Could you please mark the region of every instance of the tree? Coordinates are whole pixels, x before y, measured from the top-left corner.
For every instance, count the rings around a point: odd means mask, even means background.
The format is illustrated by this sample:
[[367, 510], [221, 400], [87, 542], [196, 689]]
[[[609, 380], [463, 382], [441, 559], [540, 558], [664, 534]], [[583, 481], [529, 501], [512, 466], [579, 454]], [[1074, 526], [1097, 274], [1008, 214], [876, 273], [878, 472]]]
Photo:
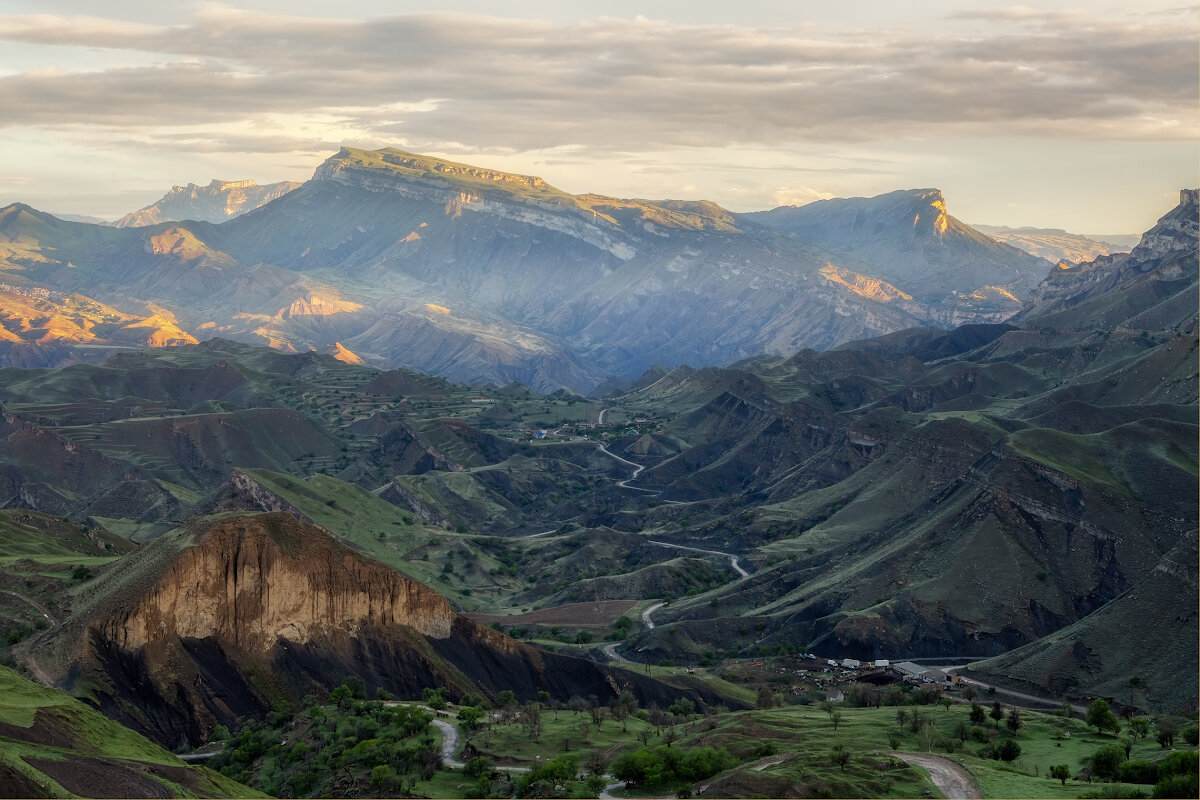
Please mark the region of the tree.
[[610, 713], [615, 721], [622, 724], [622, 728], [623, 732], [627, 732], [627, 727], [628, 709], [619, 703], [614, 703], [610, 708]]
[[768, 709], [777, 707], [779, 703], [778, 697], [770, 687], [764, 685], [758, 691], [756, 697], [756, 706], [761, 709]]
[[1018, 708], [1014, 706], [1011, 709], [1006, 724], [1010, 731], [1014, 734], [1024, 725]]
[[470, 706], [461, 709], [456, 718], [462, 723], [465, 730], [469, 732], [475, 730], [478, 726], [483, 716], [482, 710], [476, 707]]
[[681, 716], [689, 716], [695, 713], [695, 703], [690, 699], [685, 697], [677, 700], [668, 707], [668, 712]]
[[603, 753], [599, 750], [592, 750], [583, 764], [589, 775], [602, 775], [609, 764]]
[[1069, 765], [1065, 764], [1058, 764], [1050, 766], [1050, 776], [1055, 779], [1059, 779], [1064, 787], [1067, 780], [1071, 777]]
[[1128, 706], [1131, 712], [1134, 708], [1135, 690], [1142, 686], [1142, 680], [1140, 676], [1133, 676], [1128, 679], [1129, 695], [1129, 701]]
[[392, 786], [396, 778], [396, 774], [390, 766], [381, 764], [374, 767], [371, 772], [370, 777], [370, 787], [378, 789], [386, 789]]
[[1156, 738], [1161, 747], [1165, 749], [1172, 746], [1177, 734], [1178, 728], [1177, 724], [1173, 720], [1165, 719], [1158, 723], [1158, 733]]
[[1021, 754], [1021, 746], [1013, 739], [1009, 738], [1005, 738], [996, 750], [997, 757], [1001, 760], [1008, 762], [1014, 761]]
[[522, 718], [528, 737], [536, 743], [540, 743], [540, 737], [544, 728], [540, 704], [534, 702], [530, 702], [522, 709]]
[[972, 702], [970, 710], [970, 716], [971, 722], [975, 725], [980, 725], [984, 722], [986, 715], [982, 706], [981, 706]]
[[902, 728], [904, 726], [908, 716], [907, 711], [904, 707], [898, 707], [895, 713], [898, 726]]
[[1129, 726], [1132, 733], [1137, 739], [1142, 739], [1149, 735], [1151, 725], [1150, 720], [1144, 717], [1136, 717], [1130, 720]]
[[1124, 748], [1118, 745], [1106, 745], [1095, 752], [1091, 758], [1092, 773], [1096, 776], [1102, 778], [1116, 778], [1120, 766], [1126, 759]]
[[951, 697], [944, 696], [939, 701], [946, 711], [948, 712], [954, 701]]
[[843, 773], [850, 758], [850, 754], [843, 745], [839, 744], [833, 746], [829, 752], [830, 761], [839, 766]]
[[1003, 705], [998, 701], [994, 701], [989, 715], [998, 723], [1003, 718], [1004, 714]]
[[836, 731], [842, 718], [842, 714], [838, 711], [834, 711], [830, 716], [831, 721], [834, 729]]
[[1107, 702], [1100, 698], [1096, 698], [1089, 707], [1086, 718], [1087, 723], [1096, 727], [1098, 732], [1102, 734], [1104, 730], [1112, 730], [1114, 737], [1120, 728], [1120, 724]]
[[438, 711], [445, 710], [447, 703], [445, 699], [446, 688], [440, 687], [435, 689], [426, 687], [422, 692], [422, 700], [431, 708]]

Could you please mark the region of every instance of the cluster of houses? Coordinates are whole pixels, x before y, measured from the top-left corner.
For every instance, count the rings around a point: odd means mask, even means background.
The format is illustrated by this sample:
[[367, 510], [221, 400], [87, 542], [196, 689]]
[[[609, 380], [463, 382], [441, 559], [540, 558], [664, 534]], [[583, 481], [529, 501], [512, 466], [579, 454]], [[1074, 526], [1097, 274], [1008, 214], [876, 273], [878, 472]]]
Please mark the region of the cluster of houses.
[[887, 659], [878, 659], [866, 662], [850, 658], [844, 658], [840, 660], [825, 659], [827, 677], [813, 677], [816, 684], [827, 691], [827, 700], [837, 702], [843, 700], [844, 696], [839, 687], [858, 682], [884, 685], [904, 683], [934, 686], [943, 689], [950, 689], [964, 685], [965, 681], [959, 676], [934, 667], [921, 665], [911, 661], [893, 662]]
[[603, 425], [591, 422], [565, 423], [554, 430], [525, 427], [514, 428], [515, 432], [534, 439], [559, 438], [569, 439], [573, 441], [584, 441], [589, 439], [589, 433], [598, 429], [609, 430], [617, 429], [624, 435], [638, 435], [640, 431], [639, 426], [657, 424], [655, 420], [642, 417], [638, 417], [628, 422], [617, 425], [607, 424]]

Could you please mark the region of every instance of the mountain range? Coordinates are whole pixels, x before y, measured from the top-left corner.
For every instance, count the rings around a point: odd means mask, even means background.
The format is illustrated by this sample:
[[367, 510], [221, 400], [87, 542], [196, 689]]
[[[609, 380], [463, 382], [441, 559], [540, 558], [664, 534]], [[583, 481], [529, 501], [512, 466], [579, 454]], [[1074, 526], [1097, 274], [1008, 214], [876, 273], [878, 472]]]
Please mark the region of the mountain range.
[[1063, 261], [1078, 263], [1089, 261], [1099, 256], [1129, 251], [1139, 243], [1140, 235], [1110, 235], [1100, 234], [1084, 235], [1069, 233], [1061, 229], [1051, 229], [1028, 227], [1015, 228], [1004, 226], [973, 224], [973, 228], [995, 239], [1056, 263]]
[[[21, 651], [30, 669], [163, 743], [198, 742], [217, 724], [265, 714], [274, 697], [294, 700], [351, 672], [374, 688], [411, 693], [432, 680], [456, 695], [513, 688], [530, 697], [540, 683], [561, 697], [629, 691], [665, 702], [682, 691], [713, 703], [736, 704], [711, 684], [635, 680], [606, 666], [520, 646], [460, 614], [523, 620], [547, 636], [589, 608], [646, 606], [655, 623], [627, 626], [610, 652], [581, 636], [569, 653], [596, 661], [683, 662], [802, 648], [833, 658], [982, 658], [969, 671], [989, 683], [1078, 699], [1121, 696], [1136, 668], [1144, 708], [1172, 709], [1196, 704], [1197, 373], [1199, 193], [1190, 189], [1131, 252], [1052, 268], [1020, 313], [1006, 322], [911, 328], [822, 350], [756, 356], [728, 367], [657, 369], [603, 400], [482, 386], [220, 339], [119, 353], [100, 365], [0, 369], [1, 568], [58, 622]], [[70, 565], [91, 564], [99, 574], [72, 585]], [[293, 598], [295, 585], [308, 585], [316, 606]], [[87, 228], [102, 243], [121, 231]], [[403, 681], [384, 667], [408, 664]]]
[[[178, 220], [116, 230], [62, 220], [20, 205], [0, 211], [0, 265], [11, 284], [82, 296], [140, 318], [148, 330], [161, 318], [197, 340], [218, 336], [295, 351], [338, 348], [379, 367], [406, 366], [464, 382], [522, 383], [539, 391], [588, 391], [608, 379], [632, 380], [654, 365], [716, 366], [764, 353], [787, 354], [805, 347], [821, 348], [919, 325], [942, 327], [1006, 319], [1051, 266], [1045, 261], [987, 238], [947, 214], [941, 192], [924, 189], [740, 216], [707, 202], [620, 200], [593, 195], [570, 195], [536, 179], [394, 151], [343, 150], [317, 168], [312, 180], [222, 224]], [[8, 363], [55, 363], [95, 357], [98, 346], [126, 344], [95, 331], [89, 352], [40, 354], [41, 337], [16, 327], [7, 329], [28, 344]], [[214, 197], [228, 208], [231, 196], [216, 181], [206, 190], [176, 187], [153, 214], [168, 214], [171, 198]]]
[[[0, 744], [33, 770], [0, 763], [0, 784], [43, 795], [43, 776], [67, 786], [61, 758], [100, 760], [116, 785], [151, 794], [164, 774], [174, 791], [203, 795], [241, 791], [217, 774], [182, 766], [159, 747], [192, 747], [230, 730], [279, 739], [257, 723], [312, 706], [343, 683], [367, 696], [414, 698], [437, 689], [452, 701], [590, 706], [702, 709], [704, 731], [757, 698], [739, 676], [764, 667], [763, 686], [822, 701], [830, 688], [796, 657], [943, 661], [981, 684], [1059, 704], [1103, 698], [1129, 713], [1193, 711], [1200, 700], [1197, 531], [1200, 526], [1200, 190], [1192, 189], [1127, 251], [1053, 263], [994, 240], [948, 215], [942, 193], [929, 188], [736, 215], [708, 202], [628, 200], [564, 193], [544, 181], [400, 152], [344, 149], [319, 167], [312, 180], [225, 221], [171, 220], [124, 228], [63, 220], [20, 204], [0, 210], [0, 659], [67, 699], [3, 669]], [[178, 192], [229, 199], [237, 186]], [[133, 756], [115, 760], [92, 730]]]

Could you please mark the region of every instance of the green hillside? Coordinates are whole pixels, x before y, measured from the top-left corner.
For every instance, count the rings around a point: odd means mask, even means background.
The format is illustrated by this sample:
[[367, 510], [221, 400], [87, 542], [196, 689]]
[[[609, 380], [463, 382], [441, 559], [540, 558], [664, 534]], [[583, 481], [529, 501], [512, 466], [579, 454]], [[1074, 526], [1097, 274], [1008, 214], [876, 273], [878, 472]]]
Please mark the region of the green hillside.
[[108, 796], [135, 797], [258, 797], [265, 796], [212, 770], [186, 764], [166, 750], [58, 690], [45, 688], [26, 680], [11, 670], [0, 666], [0, 790], [7, 796], [35, 797]]

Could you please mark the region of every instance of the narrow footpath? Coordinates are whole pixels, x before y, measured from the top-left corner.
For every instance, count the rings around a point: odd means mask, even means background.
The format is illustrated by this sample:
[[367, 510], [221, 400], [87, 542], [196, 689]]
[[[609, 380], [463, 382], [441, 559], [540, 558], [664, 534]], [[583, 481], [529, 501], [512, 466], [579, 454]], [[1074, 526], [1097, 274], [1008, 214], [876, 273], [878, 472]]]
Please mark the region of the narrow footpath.
[[44, 686], [56, 688], [52, 680], [40, 667], [36, 660], [35, 654], [38, 642], [58, 626], [59, 622], [49, 613], [49, 609], [38, 601], [21, 594], [8, 590], [0, 590], [0, 592], [27, 603], [41, 613], [48, 623], [48, 628], [24, 642], [25, 662], [34, 678]]

